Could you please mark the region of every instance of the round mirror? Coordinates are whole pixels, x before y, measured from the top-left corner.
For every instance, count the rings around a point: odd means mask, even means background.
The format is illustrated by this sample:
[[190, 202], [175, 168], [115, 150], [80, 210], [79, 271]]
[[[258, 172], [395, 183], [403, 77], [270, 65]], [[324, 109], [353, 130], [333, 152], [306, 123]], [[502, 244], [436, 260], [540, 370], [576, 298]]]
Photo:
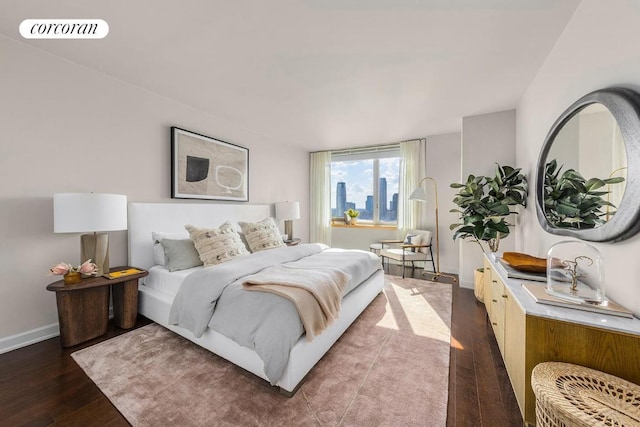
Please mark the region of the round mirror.
[[640, 229], [640, 96], [631, 90], [620, 88], [610, 88], [593, 92], [581, 98], [567, 109], [554, 123], [544, 143], [537, 166], [536, 204], [538, 219], [542, 227], [552, 234], [565, 235], [592, 241], [618, 241], [630, 237]]

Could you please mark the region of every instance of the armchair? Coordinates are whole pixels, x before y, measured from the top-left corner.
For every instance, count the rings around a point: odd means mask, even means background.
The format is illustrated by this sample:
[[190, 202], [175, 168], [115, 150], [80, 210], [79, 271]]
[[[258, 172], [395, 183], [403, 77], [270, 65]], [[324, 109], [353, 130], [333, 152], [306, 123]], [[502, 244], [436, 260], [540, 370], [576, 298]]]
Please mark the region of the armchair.
[[384, 267], [384, 260], [387, 259], [387, 272], [388, 270], [389, 259], [402, 263], [402, 277], [405, 278], [405, 269], [406, 263], [411, 262], [411, 268], [414, 269], [416, 261], [420, 261], [431, 262], [434, 273], [436, 270], [432, 250], [432, 232], [424, 230], [409, 230], [407, 237], [404, 241], [394, 241], [401, 244], [399, 248], [382, 248], [380, 252]]

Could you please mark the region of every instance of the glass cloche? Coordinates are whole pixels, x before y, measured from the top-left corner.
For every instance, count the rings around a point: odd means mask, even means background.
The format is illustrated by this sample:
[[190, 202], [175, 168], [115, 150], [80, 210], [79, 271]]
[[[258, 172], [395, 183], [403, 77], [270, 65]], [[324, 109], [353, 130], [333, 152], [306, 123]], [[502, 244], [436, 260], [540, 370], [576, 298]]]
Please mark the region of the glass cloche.
[[605, 293], [603, 263], [599, 251], [593, 246], [581, 241], [562, 241], [552, 245], [547, 254], [547, 293], [567, 301], [584, 304], [608, 305]]

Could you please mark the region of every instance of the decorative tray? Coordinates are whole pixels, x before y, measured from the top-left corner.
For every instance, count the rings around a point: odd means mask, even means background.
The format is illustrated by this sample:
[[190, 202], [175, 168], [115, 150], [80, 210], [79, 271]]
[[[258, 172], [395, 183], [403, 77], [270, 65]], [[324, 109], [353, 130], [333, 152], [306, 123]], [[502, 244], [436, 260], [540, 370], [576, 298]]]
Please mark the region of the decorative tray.
[[547, 260], [543, 258], [538, 258], [527, 254], [515, 252], [504, 252], [501, 259], [514, 269], [519, 271], [531, 273], [546, 273]]

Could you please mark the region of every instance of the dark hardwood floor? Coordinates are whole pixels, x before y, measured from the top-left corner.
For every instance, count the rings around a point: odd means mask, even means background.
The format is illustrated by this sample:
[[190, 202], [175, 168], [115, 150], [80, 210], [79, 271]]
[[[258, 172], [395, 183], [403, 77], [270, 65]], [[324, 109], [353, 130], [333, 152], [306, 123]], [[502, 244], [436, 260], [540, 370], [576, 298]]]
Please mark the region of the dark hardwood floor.
[[[59, 338], [55, 338], [0, 355], [0, 426], [128, 426], [127, 422], [71, 358], [72, 352], [126, 332], [110, 324], [107, 335], [68, 349], [61, 349]], [[453, 285], [451, 367], [447, 426], [522, 426], [522, 419], [493, 334], [487, 321], [484, 306], [475, 300], [473, 291]], [[139, 316], [136, 328], [151, 322]], [[421, 278], [421, 270], [416, 270], [413, 274]], [[409, 278], [413, 272], [407, 270]], [[425, 427], [430, 424], [425, 419]], [[392, 271], [395, 275], [401, 271]]]

